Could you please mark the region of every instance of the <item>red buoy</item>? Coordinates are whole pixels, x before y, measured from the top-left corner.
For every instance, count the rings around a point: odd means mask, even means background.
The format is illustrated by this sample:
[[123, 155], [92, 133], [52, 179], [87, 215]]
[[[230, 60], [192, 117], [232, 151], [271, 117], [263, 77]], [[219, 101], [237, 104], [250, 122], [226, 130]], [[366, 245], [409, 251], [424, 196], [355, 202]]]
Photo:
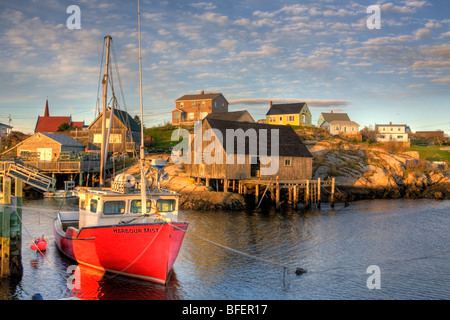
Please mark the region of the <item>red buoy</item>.
[[44, 238], [40, 238], [35, 240], [34, 244], [33, 244], [29, 247], [33, 250], [37, 250], [44, 251], [46, 250], [47, 243], [47, 240]]

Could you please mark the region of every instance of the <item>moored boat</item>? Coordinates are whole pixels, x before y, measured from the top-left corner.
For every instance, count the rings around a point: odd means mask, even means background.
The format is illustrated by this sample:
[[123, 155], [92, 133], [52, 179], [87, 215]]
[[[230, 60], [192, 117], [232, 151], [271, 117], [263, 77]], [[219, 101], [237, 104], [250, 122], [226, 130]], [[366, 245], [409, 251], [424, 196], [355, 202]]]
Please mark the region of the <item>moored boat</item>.
[[[140, 91], [141, 117], [140, 182], [131, 175], [121, 174], [115, 177], [110, 187], [105, 187], [104, 178], [104, 169], [108, 152], [109, 135], [113, 121], [109, 121], [109, 131], [106, 127], [107, 93], [108, 84], [109, 58], [111, 36], [105, 36], [106, 45], [105, 74], [103, 80], [103, 107], [100, 180], [100, 187], [82, 188], [78, 189], [79, 205], [77, 212], [59, 212], [53, 224], [53, 231], [57, 246], [65, 255], [81, 264], [108, 272], [164, 284], [169, 280], [172, 269], [181, 247], [189, 223], [177, 221], [179, 194], [161, 188], [160, 179], [164, 178], [163, 169], [165, 162], [153, 160], [149, 167], [157, 169], [156, 178], [150, 184], [146, 177], [147, 171], [145, 162], [143, 120], [141, 48], [139, 0], [138, 3]], [[113, 114], [114, 104], [117, 100], [113, 94], [110, 114]]]
[[164, 284], [169, 280], [171, 271], [181, 247], [188, 224], [184, 222], [177, 222], [178, 194], [170, 191], [156, 189], [148, 192], [146, 196], [146, 210], [142, 215], [141, 194], [136, 189], [122, 182], [120, 175], [111, 188], [83, 188], [79, 190], [79, 212], [60, 212], [54, 222], [54, 234], [57, 246], [65, 255], [79, 263], [98, 269], [127, 276]]

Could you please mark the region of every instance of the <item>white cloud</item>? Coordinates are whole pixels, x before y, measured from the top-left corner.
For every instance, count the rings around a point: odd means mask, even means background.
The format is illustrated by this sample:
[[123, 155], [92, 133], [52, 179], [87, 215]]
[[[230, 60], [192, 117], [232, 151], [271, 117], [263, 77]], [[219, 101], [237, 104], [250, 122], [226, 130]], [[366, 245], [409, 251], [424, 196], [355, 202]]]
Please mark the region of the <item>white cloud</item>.
[[442, 78], [436, 79], [431, 80], [431, 82], [438, 83], [450, 83], [450, 77], [446, 78]]
[[423, 29], [419, 29], [414, 32], [415, 39], [420, 40], [426, 39], [430, 37], [431, 35], [431, 31], [430, 29], [422, 28]]
[[320, 107], [341, 106], [345, 106], [351, 103], [347, 100], [337, 100], [315, 99], [300, 99], [278, 98], [248, 98], [246, 99], [242, 99], [228, 100], [231, 105], [235, 104], [244, 105], [264, 105], [269, 106], [271, 100], [275, 104], [286, 103], [291, 103], [306, 102], [309, 107]]
[[216, 4], [215, 6], [212, 2], [197, 2], [199, 3], [194, 3], [188, 4], [191, 6], [195, 8], [208, 10], [212, 10], [216, 8]]

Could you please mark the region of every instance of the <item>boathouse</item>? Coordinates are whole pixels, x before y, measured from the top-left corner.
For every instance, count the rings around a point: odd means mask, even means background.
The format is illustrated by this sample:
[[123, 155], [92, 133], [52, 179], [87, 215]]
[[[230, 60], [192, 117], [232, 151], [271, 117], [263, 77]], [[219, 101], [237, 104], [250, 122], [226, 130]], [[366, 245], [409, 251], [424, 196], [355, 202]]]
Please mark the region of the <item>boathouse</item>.
[[19, 156], [26, 161], [57, 161], [62, 155], [71, 154], [75, 156], [79, 153], [85, 151], [85, 145], [65, 134], [47, 133], [37, 133], [22, 142], [17, 146], [17, 156]]
[[[312, 161], [313, 157], [300, 138], [290, 126], [261, 124], [257, 123], [221, 120], [205, 118], [202, 123], [201, 155], [197, 155], [199, 150], [191, 152], [190, 164], [185, 164], [186, 171], [189, 176], [199, 179], [222, 179], [227, 181], [254, 179], [267, 180], [271, 179], [296, 180], [302, 179], [307, 180], [312, 178]], [[207, 131], [214, 132], [212, 138], [203, 136]], [[228, 138], [235, 141], [229, 141], [231, 148], [227, 147]], [[212, 164], [208, 157], [216, 159]], [[191, 143], [195, 147], [195, 140]], [[192, 139], [196, 138], [197, 131]]]
[[[139, 150], [139, 148], [141, 141], [141, 136], [140, 125], [125, 111], [114, 109], [113, 114], [113, 118], [108, 148], [111, 153], [133, 153]], [[89, 138], [88, 150], [95, 150], [99, 151], [101, 149], [102, 137], [102, 120], [103, 112], [88, 126]], [[109, 107], [106, 112], [106, 129], [109, 130], [110, 116], [111, 109]]]

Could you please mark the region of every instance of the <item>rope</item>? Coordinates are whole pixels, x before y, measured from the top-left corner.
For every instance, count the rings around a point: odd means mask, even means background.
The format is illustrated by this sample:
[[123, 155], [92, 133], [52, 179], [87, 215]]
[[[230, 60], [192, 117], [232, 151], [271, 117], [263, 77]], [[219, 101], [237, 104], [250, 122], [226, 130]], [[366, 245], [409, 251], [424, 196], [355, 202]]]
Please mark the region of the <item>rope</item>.
[[[36, 246], [37, 250], [41, 255], [49, 264], [54, 269], [67, 280], [69, 277], [69, 275], [68, 275], [57, 268], [44, 254], [39, 248], [40, 247]], [[13, 213], [17, 215], [17, 216], [21, 222], [22, 225], [29, 236], [31, 238], [33, 238], [27, 228], [19, 214], [16, 212]], [[34, 242], [31, 243], [35, 244]]]
[[[191, 235], [199, 239], [226, 250], [228, 250], [237, 254], [263, 262], [272, 264], [283, 268], [285, 271], [289, 269], [294, 268], [294, 266], [289, 265], [270, 260], [260, 257], [252, 255], [248, 253], [231, 248], [200, 236], [195, 234], [196, 233], [189, 232], [189, 235]], [[169, 225], [184, 232], [186, 232], [187, 231], [183, 229], [174, 225], [170, 222], [169, 221]], [[300, 269], [302, 268], [296, 268], [296, 272]]]

